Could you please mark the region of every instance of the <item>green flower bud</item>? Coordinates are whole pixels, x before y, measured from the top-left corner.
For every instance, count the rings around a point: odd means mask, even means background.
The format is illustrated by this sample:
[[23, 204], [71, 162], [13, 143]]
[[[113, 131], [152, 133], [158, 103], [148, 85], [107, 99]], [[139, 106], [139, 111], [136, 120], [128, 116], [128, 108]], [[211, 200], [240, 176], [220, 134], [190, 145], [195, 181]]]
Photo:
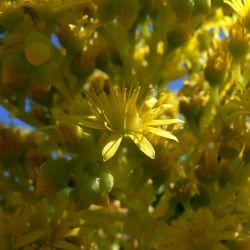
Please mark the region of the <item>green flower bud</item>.
[[71, 61], [70, 64], [70, 68], [72, 72], [72, 73], [81, 78], [84, 78], [88, 76], [94, 71], [95, 67], [95, 55], [90, 55], [92, 54], [88, 51], [87, 51], [83, 54], [78, 54], [73, 56]]
[[219, 163], [216, 156], [215, 152], [210, 150], [211, 149], [207, 149], [206, 151], [202, 153], [201, 157], [195, 170], [195, 175], [196, 177], [200, 182], [207, 183], [213, 182], [217, 180], [220, 176], [221, 171]]
[[69, 181], [69, 170], [68, 165], [67, 165], [63, 162], [51, 160], [42, 164], [41, 169], [37, 177], [36, 187], [36, 191], [37, 195], [42, 196], [48, 196], [56, 193], [67, 187], [67, 185]]
[[249, 37], [247, 33], [241, 23], [238, 20], [232, 27], [230, 31], [230, 38], [231, 38], [229, 42], [229, 50], [232, 56], [235, 61], [239, 61], [246, 56], [247, 53], [249, 49]]
[[58, 31], [57, 30], [57, 35], [63, 47], [64, 47], [70, 52], [75, 54], [79, 54], [83, 52], [83, 49], [86, 43], [87, 36], [86, 32], [81, 31], [81, 29], [75, 24], [69, 24], [67, 19], [65, 20], [63, 20], [59, 27], [60, 27]]
[[225, 44], [223, 40], [223, 42], [219, 44], [214, 46], [213, 51], [212, 49], [209, 53], [207, 64], [204, 72], [204, 76], [211, 86], [217, 86], [224, 82], [226, 79], [231, 60], [230, 56], [228, 52], [225, 47], [227, 46]]
[[58, 141], [70, 149], [74, 149], [75, 147], [79, 146], [79, 141], [84, 138], [84, 134], [82, 128], [76, 125], [59, 124], [56, 129], [57, 133]]
[[25, 56], [28, 62], [33, 65], [37, 66], [43, 64], [47, 61], [48, 61], [52, 54], [52, 46], [49, 38], [45, 35], [37, 32], [33, 32], [29, 34], [25, 40], [24, 50]]
[[113, 176], [109, 173], [105, 171], [101, 171], [100, 174], [101, 186], [104, 191], [108, 193], [112, 190], [114, 184], [114, 180]]
[[93, 176], [93, 180], [89, 180], [91, 184], [90, 185], [91, 187], [93, 183], [94, 190], [98, 185], [98, 189], [95, 190], [101, 190], [99, 191], [109, 193], [111, 190], [114, 184], [114, 180], [112, 175], [108, 172], [107, 171], [102, 169], [103, 168], [99, 166], [94, 162], [87, 162], [84, 167], [84, 174], [92, 178]]
[[174, 189], [171, 189], [173, 196], [176, 201], [178, 201], [182, 202], [190, 199], [194, 190], [194, 185], [186, 178], [179, 178], [176, 182], [173, 188]]
[[189, 98], [185, 96], [180, 97], [179, 104], [179, 108], [181, 112], [186, 118], [190, 120], [194, 120], [198, 121], [202, 114], [204, 109], [204, 104], [205, 102], [203, 97], [198, 95], [196, 95], [192, 98]]

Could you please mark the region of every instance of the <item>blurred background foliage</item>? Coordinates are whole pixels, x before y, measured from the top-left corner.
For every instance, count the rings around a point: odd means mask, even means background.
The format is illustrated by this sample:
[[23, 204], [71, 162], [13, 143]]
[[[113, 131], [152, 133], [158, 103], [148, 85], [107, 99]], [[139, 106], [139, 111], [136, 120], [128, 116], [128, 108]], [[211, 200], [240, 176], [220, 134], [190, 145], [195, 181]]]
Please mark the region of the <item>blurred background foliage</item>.
[[[0, 124], [0, 249], [46, 250], [55, 249], [75, 250], [79, 249], [208, 250], [250, 250], [250, 65], [249, 40], [250, 0], [143, 0], [17, 0], [7, 1], [1, 0], [0, 5], [0, 88], [1, 120], [9, 114], [19, 124]], [[19, 127], [24, 123], [25, 129]]]

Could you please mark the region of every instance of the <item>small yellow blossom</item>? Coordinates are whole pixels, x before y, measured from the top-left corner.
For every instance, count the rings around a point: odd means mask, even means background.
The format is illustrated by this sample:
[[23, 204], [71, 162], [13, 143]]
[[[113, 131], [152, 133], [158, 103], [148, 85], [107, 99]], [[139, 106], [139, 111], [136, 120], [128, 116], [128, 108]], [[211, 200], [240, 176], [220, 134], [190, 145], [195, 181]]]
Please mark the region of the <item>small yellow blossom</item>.
[[242, 23], [245, 27], [246, 29], [250, 30], [250, 0], [224, 0], [224, 2], [230, 6], [240, 17]]
[[234, 232], [228, 225], [233, 222], [234, 218], [233, 216], [226, 216], [220, 219], [216, 219], [211, 211], [207, 208], [202, 208], [194, 214], [188, 214], [177, 220], [172, 222], [172, 224], [167, 231], [169, 239], [169, 243], [165, 249], [168, 250], [205, 250], [211, 249], [216, 250], [223, 250], [228, 249], [223, 245], [222, 241], [234, 239]]
[[104, 91], [98, 95], [94, 93], [87, 97], [92, 115], [87, 116], [75, 115], [69, 117], [78, 123], [78, 125], [94, 129], [103, 130], [109, 132], [111, 135], [108, 141], [102, 151], [104, 162], [114, 156], [120, 145], [123, 138], [127, 137], [131, 138], [141, 151], [151, 158], [155, 159], [155, 152], [153, 147], [146, 137], [146, 134], [151, 133], [169, 139], [177, 141], [179, 140], [171, 133], [162, 127], [172, 124], [177, 123], [182, 121], [178, 119], [160, 119], [160, 118], [170, 106], [169, 104], [164, 104], [154, 107], [155, 103], [153, 98], [143, 101], [141, 105], [137, 105], [137, 102], [140, 91], [140, 87], [138, 86], [133, 89], [121, 88], [117, 85], [113, 85], [106, 91]]

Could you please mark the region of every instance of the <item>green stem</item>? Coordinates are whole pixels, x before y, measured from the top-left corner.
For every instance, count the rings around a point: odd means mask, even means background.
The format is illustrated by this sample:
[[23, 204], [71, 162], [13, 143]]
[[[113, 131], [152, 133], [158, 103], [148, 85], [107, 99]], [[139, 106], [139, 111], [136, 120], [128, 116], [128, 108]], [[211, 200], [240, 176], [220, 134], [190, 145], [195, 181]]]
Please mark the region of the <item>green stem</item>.
[[211, 100], [211, 104], [214, 105], [218, 106], [219, 104], [220, 106], [220, 101], [219, 90], [219, 86], [213, 86], [210, 91]]
[[241, 72], [241, 67], [240, 63], [235, 63], [234, 68], [235, 75], [235, 79], [237, 83], [237, 85], [240, 89], [244, 89], [246, 84], [246, 80], [245, 82]]

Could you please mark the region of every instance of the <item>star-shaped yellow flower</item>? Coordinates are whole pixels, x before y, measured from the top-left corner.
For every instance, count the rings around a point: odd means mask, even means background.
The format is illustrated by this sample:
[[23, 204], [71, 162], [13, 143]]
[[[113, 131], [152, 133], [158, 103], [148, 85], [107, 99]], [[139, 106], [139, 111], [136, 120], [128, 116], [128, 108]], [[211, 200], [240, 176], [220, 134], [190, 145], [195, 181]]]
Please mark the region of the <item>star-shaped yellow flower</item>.
[[87, 97], [88, 99], [89, 107], [92, 114], [88, 116], [78, 115], [72, 117], [73, 120], [77, 121], [78, 125], [89, 128], [107, 131], [110, 135], [109, 139], [102, 151], [103, 160], [106, 161], [113, 157], [120, 145], [123, 138], [127, 137], [131, 138], [141, 151], [151, 158], [155, 159], [155, 152], [153, 147], [146, 137], [146, 134], [150, 133], [173, 140], [178, 141], [178, 139], [171, 133], [162, 128], [168, 125], [177, 123], [182, 121], [178, 119], [161, 119], [161, 117], [171, 105], [167, 104], [162, 104], [158, 106], [155, 106], [156, 101], [154, 98], [146, 99], [139, 106], [137, 103], [140, 91], [140, 87], [138, 86], [133, 89], [121, 88], [117, 85], [111, 85], [107, 91], [102, 91], [100, 94], [92, 93]]
[[249, 32], [250, 30], [250, 0], [224, 0], [225, 3], [229, 5], [232, 9], [234, 9], [236, 13], [240, 16], [240, 19], [242, 23]]

